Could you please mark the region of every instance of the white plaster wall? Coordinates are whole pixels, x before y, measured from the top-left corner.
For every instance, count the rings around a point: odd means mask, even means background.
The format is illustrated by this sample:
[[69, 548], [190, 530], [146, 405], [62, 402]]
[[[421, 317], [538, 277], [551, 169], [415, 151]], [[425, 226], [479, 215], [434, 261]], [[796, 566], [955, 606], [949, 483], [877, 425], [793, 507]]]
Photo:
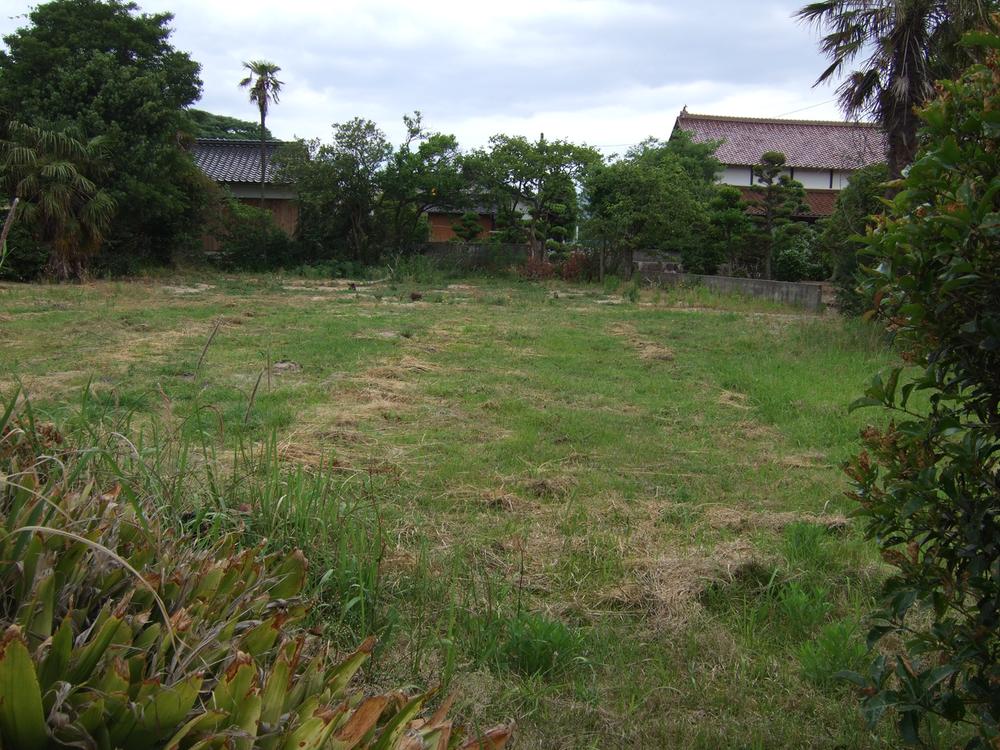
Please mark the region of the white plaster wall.
[[[259, 185], [255, 185], [242, 183], [226, 183], [226, 185], [234, 196], [240, 198], [260, 198], [260, 189]], [[284, 186], [265, 185], [265, 198], [280, 199], [293, 199], [297, 196], [295, 190], [290, 187]]]
[[834, 174], [834, 189], [842, 189], [847, 186], [850, 180], [851, 172], [845, 171], [836, 171]]
[[830, 170], [824, 170], [800, 168], [796, 168], [794, 174], [795, 179], [803, 184], [806, 189], [830, 189]]
[[721, 173], [719, 177], [719, 182], [730, 185], [743, 186], [750, 186], [751, 169], [747, 167], [726, 166]]

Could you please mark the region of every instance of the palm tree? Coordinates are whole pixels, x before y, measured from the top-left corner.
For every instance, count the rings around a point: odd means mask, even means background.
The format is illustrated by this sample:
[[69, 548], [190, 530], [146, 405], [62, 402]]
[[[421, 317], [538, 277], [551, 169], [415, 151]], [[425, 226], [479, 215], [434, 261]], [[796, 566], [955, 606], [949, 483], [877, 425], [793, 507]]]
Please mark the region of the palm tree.
[[0, 138], [0, 190], [17, 201], [15, 218], [29, 226], [36, 240], [50, 247], [48, 272], [60, 280], [82, 277], [86, 263], [102, 244], [115, 212], [115, 201], [108, 192], [98, 187], [87, 174], [96, 176], [105, 173], [103, 143], [99, 138], [85, 143], [64, 133], [52, 132], [12, 120]]
[[282, 69], [270, 61], [263, 60], [254, 60], [243, 63], [243, 67], [249, 71], [249, 75], [239, 82], [240, 87], [249, 89], [249, 101], [257, 104], [260, 115], [260, 208], [264, 209], [266, 174], [265, 148], [266, 138], [265, 122], [270, 103], [278, 103], [282, 82], [276, 78], [276, 74]]
[[838, 99], [846, 115], [851, 118], [872, 117], [880, 123], [887, 136], [887, 158], [890, 178], [895, 180], [914, 158], [916, 151], [917, 118], [914, 109], [925, 103], [933, 92], [935, 79], [952, 77], [967, 64], [966, 53], [957, 43], [964, 32], [990, 23], [990, 14], [997, 6], [996, 0], [824, 0], [810, 3], [796, 13], [798, 19], [817, 25], [824, 33], [820, 47], [831, 62], [816, 81], [817, 85], [839, 75], [858, 58], [862, 58], [860, 66], [848, 74], [837, 89]]

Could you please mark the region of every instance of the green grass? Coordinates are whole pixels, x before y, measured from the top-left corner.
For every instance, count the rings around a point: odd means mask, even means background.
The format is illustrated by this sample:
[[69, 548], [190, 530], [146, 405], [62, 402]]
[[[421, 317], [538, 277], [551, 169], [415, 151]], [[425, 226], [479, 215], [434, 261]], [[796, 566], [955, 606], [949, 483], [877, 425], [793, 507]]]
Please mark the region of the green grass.
[[345, 650], [371, 632], [382, 642], [367, 677], [377, 684], [447, 684], [466, 720], [483, 725], [516, 716], [523, 748], [656, 747], [893, 747], [888, 727], [871, 734], [857, 714], [854, 696], [831, 676], [857, 663], [862, 620], [884, 575], [874, 551], [842, 516], [850, 511], [839, 465], [855, 449], [857, 432], [873, 414], [846, 412], [872, 372], [893, 359], [867, 328], [746, 298], [720, 297], [704, 290], [519, 283], [474, 279], [449, 284], [417, 265], [400, 268], [393, 281], [351, 290], [344, 284], [284, 276], [187, 277], [67, 286], [0, 285], [0, 395], [26, 387], [37, 419], [55, 421], [77, 439], [100, 435], [118, 445], [118, 464], [107, 468], [131, 491], [154, 494], [193, 541], [232, 532], [281, 550], [300, 545], [310, 557], [315, 624]]

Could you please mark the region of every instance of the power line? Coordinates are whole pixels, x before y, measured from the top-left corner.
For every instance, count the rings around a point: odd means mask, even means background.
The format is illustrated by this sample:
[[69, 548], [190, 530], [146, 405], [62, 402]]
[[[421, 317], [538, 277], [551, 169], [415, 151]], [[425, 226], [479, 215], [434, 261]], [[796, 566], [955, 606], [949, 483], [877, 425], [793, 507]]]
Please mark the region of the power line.
[[805, 107], [788, 112], [777, 115], [778, 118], [816, 108], [836, 101], [836, 99], [832, 99]]

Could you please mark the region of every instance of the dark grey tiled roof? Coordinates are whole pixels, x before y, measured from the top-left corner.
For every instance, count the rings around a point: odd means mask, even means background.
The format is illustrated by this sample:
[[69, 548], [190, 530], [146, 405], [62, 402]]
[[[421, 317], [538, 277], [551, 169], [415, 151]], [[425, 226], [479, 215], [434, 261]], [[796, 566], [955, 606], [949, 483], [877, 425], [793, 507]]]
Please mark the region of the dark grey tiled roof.
[[[190, 151], [198, 167], [210, 178], [221, 183], [247, 183], [260, 184], [260, 142], [249, 140], [198, 139]], [[277, 148], [283, 144], [278, 141], [265, 142], [265, 181], [269, 183], [287, 183], [287, 180], [277, 179], [270, 162]]]
[[723, 164], [747, 166], [757, 164], [766, 151], [777, 151], [785, 154], [787, 166], [794, 167], [845, 170], [852, 170], [885, 161], [885, 137], [876, 125], [856, 122], [792, 120], [701, 115], [683, 111], [676, 120], [675, 127], [690, 132], [695, 142], [722, 141], [715, 155]]

